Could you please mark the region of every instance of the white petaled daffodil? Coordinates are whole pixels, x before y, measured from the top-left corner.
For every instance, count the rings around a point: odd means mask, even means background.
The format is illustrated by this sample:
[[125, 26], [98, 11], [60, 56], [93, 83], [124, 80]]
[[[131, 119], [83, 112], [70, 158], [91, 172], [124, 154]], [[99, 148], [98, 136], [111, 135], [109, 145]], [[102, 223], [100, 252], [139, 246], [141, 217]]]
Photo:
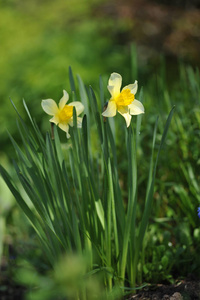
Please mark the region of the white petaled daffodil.
[[132, 115], [138, 115], [144, 113], [144, 107], [141, 102], [135, 99], [135, 95], [137, 91], [138, 85], [136, 80], [133, 84], [130, 84], [126, 86], [120, 91], [122, 83], [122, 78], [120, 74], [116, 73], [112, 73], [109, 79], [107, 87], [111, 95], [111, 97], [109, 101], [106, 110], [101, 114], [105, 117], [113, 117], [116, 115], [117, 111], [125, 118], [127, 127], [129, 127], [131, 121]]
[[82, 118], [78, 116], [83, 112], [84, 108], [83, 104], [81, 102], [77, 101], [66, 104], [68, 102], [69, 98], [69, 97], [68, 93], [64, 90], [63, 91], [63, 96], [60, 100], [58, 106], [56, 103], [53, 99], [48, 99], [44, 100], [43, 99], [41, 104], [44, 111], [49, 115], [53, 116], [49, 121], [56, 124], [60, 128], [64, 131], [65, 131], [68, 139], [70, 137], [69, 130], [69, 126], [73, 126], [73, 106], [76, 110], [77, 120], [77, 127], [80, 128], [82, 127]]

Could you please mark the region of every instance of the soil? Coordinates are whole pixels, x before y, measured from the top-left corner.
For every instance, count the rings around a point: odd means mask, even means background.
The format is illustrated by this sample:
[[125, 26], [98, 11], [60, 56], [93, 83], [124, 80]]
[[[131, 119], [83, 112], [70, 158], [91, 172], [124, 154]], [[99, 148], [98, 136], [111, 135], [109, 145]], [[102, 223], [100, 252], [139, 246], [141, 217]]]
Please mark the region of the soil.
[[[8, 261], [4, 255], [2, 258], [2, 259], [0, 267], [0, 300], [24, 300], [25, 290], [27, 290], [23, 287], [17, 284], [13, 281], [12, 276], [13, 278], [12, 274], [11, 269], [12, 271], [12, 265], [11, 260], [8, 264]], [[9, 264], [10, 262], [10, 266]]]
[[24, 300], [25, 288], [21, 286], [12, 284], [9, 282], [0, 282], [0, 300]]
[[136, 295], [131, 296], [128, 300], [200, 300], [200, 280], [187, 278], [189, 279], [182, 280], [172, 285], [156, 284], [158, 285], [150, 285], [138, 291]]
[[[187, 279], [178, 282], [177, 284], [171, 285], [164, 285], [160, 284], [156, 285], [150, 285], [138, 291], [138, 293], [128, 298], [128, 300], [200, 300], [200, 281]], [[0, 300], [24, 300], [25, 289], [22, 287], [14, 285], [9, 285], [8, 282], [0, 286]]]
[[[176, 284], [150, 284], [146, 286], [142, 289], [137, 290], [137, 294], [125, 298], [123, 299], [130, 300], [200, 300], [200, 279], [190, 275], [186, 279], [177, 281]], [[26, 292], [27, 292], [27, 288], [18, 285], [11, 279], [8, 277], [12, 278], [6, 270], [6, 268], [0, 268], [0, 300], [24, 300]]]

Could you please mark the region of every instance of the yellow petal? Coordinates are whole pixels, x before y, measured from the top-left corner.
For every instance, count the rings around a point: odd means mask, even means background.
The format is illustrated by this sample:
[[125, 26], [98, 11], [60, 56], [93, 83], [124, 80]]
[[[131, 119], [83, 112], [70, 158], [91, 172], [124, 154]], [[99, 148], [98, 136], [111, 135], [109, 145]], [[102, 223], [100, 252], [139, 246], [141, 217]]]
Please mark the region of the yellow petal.
[[130, 89], [124, 89], [126, 90], [122, 90], [122, 91], [119, 95], [119, 96], [114, 99], [114, 100], [116, 104], [118, 109], [120, 108], [118, 107], [125, 107], [131, 104], [134, 100], [134, 94], [131, 93]]
[[56, 103], [53, 99], [45, 99], [47, 100], [42, 100], [42, 101], [41, 105], [44, 111], [48, 114], [53, 116], [53, 115], [57, 114], [59, 110], [58, 111], [58, 107]]
[[63, 91], [63, 97], [60, 99], [59, 104], [59, 109], [62, 110], [69, 99], [69, 97], [68, 93], [64, 90]]
[[68, 105], [65, 105], [63, 109], [61, 110], [60, 111], [58, 115], [59, 121], [59, 123], [68, 123], [69, 120], [71, 120], [69, 119], [73, 117], [73, 107]]
[[84, 106], [81, 102], [77, 101], [73, 101], [75, 102], [71, 102], [71, 103], [67, 105], [72, 106], [74, 106], [75, 107], [77, 116], [81, 114], [82, 113], [84, 109]]
[[120, 93], [121, 86], [122, 82], [122, 78], [120, 74], [116, 73], [112, 73], [109, 79], [108, 86], [109, 87], [107, 87], [112, 97], [113, 98], [117, 97]]
[[129, 112], [132, 115], [138, 115], [144, 113], [144, 108], [143, 104], [139, 101], [135, 99], [129, 106], [128, 104]]
[[138, 87], [138, 83], [136, 79], [134, 83], [135, 84], [130, 84], [124, 87], [123, 90], [128, 89], [132, 92], [131, 93], [135, 95], [137, 92]]
[[116, 105], [115, 101], [111, 101], [111, 99], [108, 103], [108, 105], [106, 109], [102, 114], [104, 117], [112, 117], [116, 115], [117, 106]]

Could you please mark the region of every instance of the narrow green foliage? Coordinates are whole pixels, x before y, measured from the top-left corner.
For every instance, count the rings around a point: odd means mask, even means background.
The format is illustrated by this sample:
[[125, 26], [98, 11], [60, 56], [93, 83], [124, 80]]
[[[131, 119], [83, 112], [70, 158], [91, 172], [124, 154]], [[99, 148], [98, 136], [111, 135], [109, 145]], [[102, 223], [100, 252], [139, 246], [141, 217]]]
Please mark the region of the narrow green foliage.
[[[138, 239], [137, 248], [140, 249], [144, 236], [147, 226], [151, 209], [152, 205], [153, 196], [154, 188], [154, 184], [155, 180], [156, 172], [157, 165], [160, 153], [164, 143], [171, 120], [172, 117], [174, 112], [174, 107], [173, 107], [168, 117], [164, 130], [161, 141], [156, 158], [156, 160], [153, 169], [153, 174], [152, 176], [150, 188], [148, 192], [147, 199], [146, 203], [145, 208], [140, 226], [139, 234]], [[153, 145], [155, 145], [154, 142], [155, 137], [153, 137]], [[156, 125], [157, 127], [157, 122]]]
[[[75, 108], [73, 112], [74, 125], [70, 129], [71, 138], [65, 142], [67, 149], [62, 146], [57, 128], [53, 125], [52, 134], [47, 132], [44, 137], [31, 115], [25, 102], [24, 106], [30, 121], [30, 125], [25, 124], [19, 114], [18, 128], [23, 146], [23, 151], [11, 135], [10, 138], [17, 155], [17, 160], [13, 162], [20, 183], [26, 193], [27, 197], [21, 195], [20, 189], [14, 186], [11, 178], [4, 169], [0, 167], [1, 174], [20, 206], [35, 229], [50, 263], [54, 266], [65, 252], [88, 256], [88, 270], [89, 274], [101, 272], [103, 276], [103, 280], [108, 296], [118, 286], [125, 291], [128, 284], [130, 290], [135, 289], [138, 278], [138, 266], [145, 233], [147, 228], [153, 201], [154, 184], [158, 159], [165, 141], [174, 110], [173, 108], [166, 122], [155, 162], [154, 157], [158, 119], [155, 125], [152, 146], [152, 153], [149, 165], [149, 177], [146, 186], [146, 197], [144, 211], [139, 222], [137, 214], [138, 204], [138, 173], [137, 158], [141, 144], [142, 117], [138, 116], [136, 122], [133, 121], [128, 129], [124, 123], [121, 129], [124, 133], [121, 142], [124, 151], [119, 153], [116, 143], [117, 130], [114, 122], [101, 116], [104, 104], [104, 89], [102, 80], [100, 77], [100, 97], [97, 98], [92, 88], [86, 89], [79, 75], [78, 82], [79, 97], [71, 68], [69, 68], [69, 76], [72, 96], [73, 100], [81, 98], [85, 108], [85, 114], [82, 123], [82, 129], [77, 128], [77, 117]], [[120, 182], [121, 174], [120, 166], [121, 162], [126, 162], [128, 178], [124, 180], [124, 184], [127, 189], [125, 199], [123, 187]], [[79, 297], [85, 300], [85, 289], [80, 289]], [[141, 102], [143, 99], [143, 89], [139, 96]], [[95, 143], [95, 152], [92, 148]]]

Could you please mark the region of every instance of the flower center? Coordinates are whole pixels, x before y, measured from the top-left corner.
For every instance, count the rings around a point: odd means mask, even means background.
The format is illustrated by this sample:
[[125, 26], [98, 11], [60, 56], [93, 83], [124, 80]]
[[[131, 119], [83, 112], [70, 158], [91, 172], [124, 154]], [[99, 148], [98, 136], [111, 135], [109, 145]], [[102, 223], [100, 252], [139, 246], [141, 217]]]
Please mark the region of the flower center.
[[69, 120], [73, 115], [73, 106], [65, 105], [63, 109], [59, 112], [59, 118], [61, 122]]
[[114, 99], [117, 106], [118, 107], [123, 106], [127, 106], [133, 102], [135, 97], [134, 98], [134, 94], [132, 94], [130, 89], [125, 89], [124, 91], [123, 89], [119, 96]]

